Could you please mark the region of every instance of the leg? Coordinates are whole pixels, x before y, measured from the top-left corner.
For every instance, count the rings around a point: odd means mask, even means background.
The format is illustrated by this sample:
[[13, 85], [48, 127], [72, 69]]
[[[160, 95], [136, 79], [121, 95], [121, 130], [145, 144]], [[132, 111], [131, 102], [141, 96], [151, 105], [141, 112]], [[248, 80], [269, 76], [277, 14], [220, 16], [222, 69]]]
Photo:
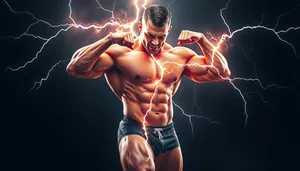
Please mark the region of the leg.
[[132, 134], [134, 135], [128, 135], [121, 140], [119, 145], [119, 149], [121, 164], [124, 171], [155, 171], [155, 167], [153, 159], [153, 153], [151, 148], [147, 142], [145, 145], [145, 139], [142, 137], [138, 135]]
[[156, 171], [182, 171], [183, 169], [183, 161], [182, 157], [181, 148], [179, 147], [176, 148], [170, 151], [165, 152], [165, 153], [160, 155], [155, 158], [155, 163]]

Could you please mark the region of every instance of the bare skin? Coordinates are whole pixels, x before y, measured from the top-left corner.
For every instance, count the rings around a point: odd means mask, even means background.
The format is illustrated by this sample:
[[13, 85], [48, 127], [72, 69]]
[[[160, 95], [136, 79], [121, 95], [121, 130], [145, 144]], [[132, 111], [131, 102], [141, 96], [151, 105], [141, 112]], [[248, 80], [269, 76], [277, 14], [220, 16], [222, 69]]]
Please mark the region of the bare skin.
[[[214, 49], [211, 43], [207, 40], [203, 34], [190, 31], [183, 31], [178, 38], [178, 47], [173, 47], [165, 42], [166, 38], [172, 27], [168, 25], [159, 28], [153, 25], [151, 21], [137, 24], [141, 35], [134, 40], [131, 33], [114, 33], [92, 44], [82, 48], [75, 52], [66, 70], [73, 76], [80, 78], [97, 78], [104, 74], [107, 81], [112, 90], [123, 103], [123, 113], [128, 117], [149, 126], [165, 126], [172, 123], [173, 113], [172, 97], [176, 92], [181, 81], [182, 76], [185, 75], [195, 82], [210, 82], [221, 81], [230, 75], [227, 62], [223, 55], [218, 50], [213, 53]], [[183, 169], [183, 161], [180, 147], [168, 152], [154, 158], [153, 153], [148, 143], [140, 135], [129, 135], [122, 139], [119, 145], [120, 158], [122, 166], [124, 170], [161, 171], [179, 171]], [[205, 56], [200, 56], [191, 50], [179, 45], [197, 43]], [[210, 66], [213, 58], [213, 67]], [[112, 41], [116, 43], [112, 46]]]

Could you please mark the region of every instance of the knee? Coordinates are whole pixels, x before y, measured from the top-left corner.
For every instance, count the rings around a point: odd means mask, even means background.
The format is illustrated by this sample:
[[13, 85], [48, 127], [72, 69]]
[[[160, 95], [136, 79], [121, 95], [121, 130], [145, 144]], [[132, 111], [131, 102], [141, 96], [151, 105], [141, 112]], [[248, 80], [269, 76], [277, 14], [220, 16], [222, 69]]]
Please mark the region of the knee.
[[155, 167], [154, 160], [151, 158], [144, 158], [144, 160], [140, 160], [138, 163], [140, 166], [140, 170], [145, 171], [155, 171]]

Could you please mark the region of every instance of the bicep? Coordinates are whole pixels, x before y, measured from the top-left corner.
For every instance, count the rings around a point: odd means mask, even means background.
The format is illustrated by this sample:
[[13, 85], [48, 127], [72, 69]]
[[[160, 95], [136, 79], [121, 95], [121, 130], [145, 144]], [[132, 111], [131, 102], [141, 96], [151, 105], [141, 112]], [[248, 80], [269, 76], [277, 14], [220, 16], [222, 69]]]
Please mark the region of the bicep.
[[114, 62], [111, 56], [106, 53], [102, 53], [104, 54], [101, 54], [93, 66], [91, 70], [87, 72], [82, 74], [81, 77], [84, 78], [89, 78], [91, 79], [98, 78], [103, 75], [106, 71], [110, 69], [114, 66]]
[[104, 72], [108, 70], [114, 66], [114, 62], [111, 56], [106, 53], [103, 53], [98, 59], [94, 65], [92, 69], [95, 72]]
[[219, 77], [217, 72], [214, 72], [214, 69], [212, 69], [212, 66], [207, 64], [204, 56], [200, 56], [196, 55], [197, 56], [193, 56], [187, 63], [184, 72], [185, 75], [192, 80], [199, 83], [208, 82], [214, 81], [214, 82], [224, 80], [220, 77]]
[[205, 57], [204, 56], [194, 55], [196, 56], [192, 56], [186, 63], [184, 71], [184, 74], [188, 76], [189, 77], [205, 75], [208, 71], [208, 66], [205, 61]]

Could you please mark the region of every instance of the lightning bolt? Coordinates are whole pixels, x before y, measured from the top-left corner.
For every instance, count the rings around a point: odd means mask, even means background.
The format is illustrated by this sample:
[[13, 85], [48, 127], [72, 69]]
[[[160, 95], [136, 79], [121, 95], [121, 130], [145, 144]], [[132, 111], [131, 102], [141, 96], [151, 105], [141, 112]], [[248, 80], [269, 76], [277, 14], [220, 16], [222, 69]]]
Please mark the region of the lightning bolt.
[[[45, 78], [41, 78], [40, 81], [36, 81], [33, 86], [28, 92], [28, 93], [33, 90], [35, 89], [35, 90], [39, 89], [42, 85], [43, 81], [49, 80], [48, 79], [50, 75], [50, 74], [54, 68], [58, 65], [63, 62], [66, 62], [62, 60], [60, 60], [60, 61], [53, 65], [48, 72]], [[38, 87], [35, 86], [39, 85], [38, 86]]]
[[[72, 28], [78, 28], [86, 30], [89, 29], [94, 29], [97, 33], [103, 29], [109, 27], [114, 27], [116, 31], [124, 31], [128, 30], [134, 34], [136, 38], [138, 36], [134, 32], [134, 24], [136, 24], [140, 17], [139, 14], [141, 9], [145, 9], [148, 2], [144, 0], [142, 5], [138, 5], [139, 0], [133, 0], [133, 3], [135, 11], [135, 17], [133, 21], [128, 22], [126, 12], [125, 14], [125, 18], [123, 19], [115, 17], [114, 12], [114, 6], [112, 11], [105, 8], [100, 4], [98, 0], [96, 2], [101, 10], [111, 13], [110, 21], [100, 25], [97, 24], [87, 25], [78, 24], [72, 16], [72, 8], [71, 6], [72, 0], [68, 2], [69, 12], [68, 18], [72, 22], [63, 24], [55, 25], [38, 18], [32, 14], [26, 11], [16, 11], [12, 9], [8, 2], [4, 0], [5, 4], [8, 6], [9, 10], [15, 14], [25, 14], [30, 16], [36, 21], [29, 25], [25, 32], [18, 36], [10, 36], [3, 39], [8, 39], [10, 38], [18, 40], [25, 36], [27, 36], [44, 41], [44, 42], [39, 50], [32, 59], [28, 61], [24, 64], [16, 68], [8, 67], [7, 66], [6, 70], [14, 71], [18, 71], [24, 68], [35, 61], [48, 43], [57, 37], [60, 33], [65, 32]], [[295, 55], [295, 56], [299, 57], [294, 46], [289, 42], [281, 37], [281, 34], [285, 34], [291, 31], [299, 30], [300, 27], [291, 27], [287, 29], [283, 30], [277, 30], [278, 25], [281, 17], [289, 14], [293, 11], [299, 7], [299, 5], [293, 9], [289, 12], [281, 15], [277, 18], [277, 22], [273, 29], [262, 25], [263, 21], [264, 15], [263, 15], [261, 23], [258, 25], [250, 26], [246, 26], [232, 31], [229, 25], [226, 21], [224, 15], [223, 17], [223, 12], [228, 9], [230, 4], [230, 0], [226, 3], [225, 7], [220, 10], [220, 17], [222, 18], [223, 22], [227, 28], [229, 34], [223, 34], [220, 39], [216, 39], [211, 36], [213, 40], [218, 41], [217, 46], [214, 48], [212, 56], [213, 56], [211, 64], [207, 66], [216, 69], [214, 65], [214, 60], [215, 52], [219, 49], [226, 39], [230, 39], [239, 32], [243, 32], [249, 30], [257, 30], [261, 29], [266, 30], [273, 33], [280, 41], [286, 44], [291, 47]], [[233, 78], [225, 78], [221, 77], [225, 80], [229, 81], [232, 86], [240, 95], [244, 103], [245, 123], [246, 127], [248, 117], [247, 108], [247, 102], [243, 94], [239, 88], [234, 84], [234, 81], [251, 81], [256, 82], [265, 90], [271, 87], [286, 88], [290, 86], [280, 86], [276, 84], [264, 85], [258, 78], [243, 78], [239, 77]], [[150, 101], [150, 106], [145, 115], [144, 116], [143, 128], [145, 132], [147, 139], [145, 143], [148, 141], [148, 137], [146, 127], [146, 118], [152, 108], [152, 104], [154, 96], [158, 90], [160, 82], [163, 80], [163, 76], [165, 71], [163, 65], [172, 63], [178, 66], [184, 66], [181, 64], [166, 61], [162, 63], [156, 60], [154, 56], [151, 56], [157, 65], [161, 70], [161, 77], [156, 81], [156, 85], [153, 96]], [[45, 24], [53, 28], [61, 28], [52, 37], [47, 38], [29, 33], [31, 28], [40, 23]], [[43, 82], [49, 78], [50, 74], [54, 69], [58, 65], [64, 61], [60, 61], [53, 65], [47, 73], [46, 77], [37, 82], [35, 82], [32, 88], [28, 92], [41, 87]], [[194, 131], [192, 123], [192, 117], [201, 118], [205, 119], [211, 123], [220, 123], [218, 122], [209, 120], [209, 119], [203, 116], [191, 115], [187, 115], [184, 111], [180, 106], [173, 102], [173, 104], [181, 110], [182, 114], [188, 117], [190, 122], [193, 135], [194, 135]], [[201, 67], [208, 67], [201, 65], [195, 63], [190, 65]], [[149, 152], [150, 149], [147, 148], [149, 157], [150, 157]], [[174, 1], [169, 3], [169, 7]], [[255, 69], [255, 64], [252, 62], [254, 65], [254, 71]], [[220, 77], [219, 71], [217, 70], [218, 73]], [[200, 108], [197, 106], [198, 110]], [[193, 88], [196, 90], [196, 87]]]
[[193, 137], [194, 135], [194, 130], [192, 122], [192, 117], [195, 117], [199, 119], [204, 119], [208, 121], [209, 123], [214, 124], [220, 124], [220, 123], [216, 121], [212, 121], [206, 117], [205, 116], [191, 115], [186, 114], [182, 108], [174, 102], [172, 103], [181, 110], [182, 114], [189, 118], [189, 121], [191, 126]]
[[284, 15], [288, 15], [292, 13], [294, 11], [300, 7], [300, 4], [298, 5], [294, 8], [288, 12], [280, 15], [281, 16], [278, 16], [276, 24], [273, 29], [275, 30], [277, 27], [280, 21], [280, 18], [284, 16]]
[[35, 57], [28, 61], [23, 65], [19, 66], [20, 67], [13, 69], [15, 68], [7, 67], [6, 70], [17, 71], [24, 68], [29, 64], [34, 62], [38, 57], [38, 56], [42, 51], [47, 44], [49, 42], [53, 39], [57, 37], [60, 33], [64, 31], [68, 31], [72, 26], [70, 26], [65, 29], [62, 29], [58, 31], [55, 35], [50, 37], [51, 38], [47, 39], [45, 43], [43, 43], [42, 47], [40, 49], [36, 54]]
[[[254, 30], [261, 29], [269, 31], [275, 34], [275, 35], [279, 40], [288, 45], [292, 48], [295, 55], [295, 56], [299, 57], [299, 56], [296, 51], [294, 46], [289, 42], [281, 37], [280, 34], [285, 33], [286, 33], [292, 30], [296, 30], [300, 29], [300, 27], [291, 27], [285, 30], [282, 30], [276, 31], [279, 21], [281, 17], [292, 12], [297, 9], [300, 5], [299, 5], [293, 9], [289, 12], [281, 15], [277, 18], [277, 22], [273, 29], [265, 26], [260, 25], [263, 23], [264, 15], [262, 16], [262, 20], [260, 24], [259, 25], [249, 26], [245, 26], [241, 28], [231, 31], [230, 27], [226, 21], [223, 15], [223, 11], [227, 10], [230, 3], [230, 0], [228, 0], [228, 1], [225, 6], [225, 7], [220, 10], [220, 15], [229, 33], [230, 34], [223, 34], [217, 45], [216, 49], [219, 49], [220, 45], [226, 40], [224, 39], [231, 39], [235, 34], [248, 30]], [[228, 77], [229, 78], [224, 78], [222, 79], [228, 80], [233, 87], [237, 90], [244, 102], [245, 123], [244, 125], [246, 128], [248, 116], [247, 109], [247, 102], [241, 91], [241, 90], [232, 82], [236, 80], [249, 81], [255, 81], [259, 83], [260, 87], [266, 90], [267, 89], [274, 86], [278, 88], [287, 88], [291, 86], [280, 86], [276, 84], [272, 84], [270, 85], [264, 86], [258, 78], [243, 78], [237, 77], [232, 79]]]
[[[18, 71], [21, 69], [24, 69], [27, 65], [33, 63], [37, 59], [39, 55], [47, 44], [53, 39], [57, 37], [61, 32], [66, 31], [73, 27], [87, 30], [92, 28], [99, 32], [100, 30], [109, 26], [115, 26], [118, 28], [115, 30], [120, 31], [128, 30], [136, 37], [138, 36], [134, 32], [134, 24], [136, 24], [139, 19], [139, 13], [141, 8], [145, 9], [147, 4], [147, 0], [144, 0], [144, 2], [140, 7], [138, 4], [139, 0], [135, 0], [133, 2], [136, 12], [135, 19], [130, 22], [126, 22], [127, 15], [125, 15], [125, 19], [123, 20], [114, 16], [114, 6], [113, 10], [109, 10], [103, 7], [98, 0], [96, 0], [97, 4], [98, 4], [99, 8], [107, 12], [111, 13], [110, 21], [102, 25], [86, 25], [78, 24], [72, 16], [73, 11], [71, 6], [72, 0], [70, 0], [68, 4], [69, 10], [69, 14], [68, 18], [73, 22], [65, 24], [57, 25], [53, 25], [47, 22], [36, 17], [32, 14], [26, 11], [17, 12], [13, 10], [6, 0], [3, 0], [9, 8], [12, 13], [19, 14], [25, 14], [29, 15], [36, 20], [35, 22], [30, 25], [24, 33], [17, 37], [11, 36], [5, 38], [21, 39], [24, 36], [28, 36], [45, 41], [40, 49], [36, 54], [34, 58], [22, 65], [16, 68], [8, 67], [5, 70]], [[60, 29], [57, 33], [49, 38], [45, 38], [40, 36], [36, 36], [28, 33], [31, 27], [39, 23], [44, 23], [51, 27], [68, 27], [66, 28]], [[29, 92], [35, 89], [39, 89], [42, 85], [42, 83], [48, 79], [51, 72], [58, 65], [63, 61], [59, 61], [54, 65], [51, 68], [48, 72], [46, 77], [41, 79], [40, 81], [34, 83], [33, 87], [27, 92]], [[151, 110], [152, 106], [152, 103], [154, 95], [151, 99], [151, 104], [144, 117], [143, 128], [146, 136], [145, 145], [146, 146], [149, 158], [151, 157], [150, 150], [146, 144], [148, 140], [148, 133], [146, 129], [145, 121], [148, 114]], [[162, 80], [158, 80], [155, 90], [156, 92], [158, 88], [158, 83]]]
[[243, 94], [249, 95], [248, 96], [252, 101], [252, 96], [251, 98], [250, 94], [259, 94], [262, 101], [262, 102], [267, 104], [269, 102], [265, 100], [264, 99], [260, 92], [248, 92]]
[[[163, 80], [163, 76], [165, 68], [163, 68], [159, 61], [151, 54], [151, 56], [154, 61], [159, 67], [161, 70], [161, 76], [157, 81], [156, 79], [155, 86], [156, 84], [155, 89], [153, 95], [150, 100], [150, 106], [143, 118], [143, 128], [146, 138], [145, 143], [146, 148], [147, 146], [146, 144], [148, 141], [148, 132], [146, 126], [146, 119], [148, 115], [152, 108], [153, 104], [153, 100], [159, 87], [159, 83]], [[151, 157], [150, 153], [150, 149], [148, 148], [147, 147], [148, 156], [149, 157], [148, 160]]]
[[[282, 30], [276, 31], [276, 29], [279, 23], [281, 17], [287, 14], [289, 14], [295, 10], [300, 7], [300, 4], [289, 12], [281, 15], [277, 18], [277, 22], [273, 29], [265, 26], [261, 26], [262, 22], [258, 25], [252, 26], [245, 26], [241, 28], [231, 31], [231, 30], [223, 15], [223, 11], [227, 10], [230, 3], [230, 0], [226, 3], [225, 7], [220, 10], [220, 15], [222, 19], [228, 30], [229, 34], [223, 34], [221, 39], [219, 43], [221, 44], [226, 38], [230, 39], [237, 33], [247, 30], [263, 29], [274, 33], [279, 40], [289, 45], [293, 49], [294, 53], [297, 57], [300, 57], [297, 53], [294, 46], [289, 42], [288, 41], [283, 39], [280, 35], [282, 33], [286, 33], [292, 30], [296, 30], [300, 29], [300, 27], [291, 27], [285, 30]], [[262, 21], [263, 21], [264, 16], [263, 14]]]
[[203, 112], [198, 105], [196, 101], [196, 85], [198, 84], [195, 84], [194, 87], [194, 94], [193, 92], [194, 96], [193, 99], [194, 101], [192, 105], [195, 105], [198, 110], [202, 112]]
[[246, 59], [252, 63], [254, 72], [255, 72], [255, 76], [258, 77], [258, 74], [256, 70], [256, 64], [251, 60], [250, 59], [248, 56], [249, 53], [255, 49], [253, 48], [246, 52], [245, 51], [242, 47], [241, 47], [242, 52], [245, 54]]
[[[112, 10], [104, 8], [98, 0], [95, 0], [99, 8], [106, 12], [111, 13], [111, 17], [109, 22], [107, 22], [102, 25], [86, 25], [78, 24], [72, 16], [73, 13], [71, 4], [72, 0], [69, 1], [68, 5], [69, 9], [69, 13], [68, 17], [71, 21], [71, 23], [60, 24], [58, 25], [54, 25], [44, 20], [38, 18], [34, 15], [29, 12], [25, 11], [15, 11], [9, 4], [6, 0], [4, 0], [5, 4], [8, 6], [10, 11], [16, 14], [26, 14], [31, 16], [35, 21], [34, 23], [30, 24], [26, 31], [19, 36], [16, 37], [10, 36], [3, 39], [11, 38], [16, 39], [20, 39], [25, 36], [28, 36], [45, 41], [39, 50], [33, 58], [17, 68], [7, 67], [6, 70], [14, 71], [18, 71], [25, 68], [28, 65], [34, 62], [38, 58], [40, 53], [42, 52], [44, 48], [49, 42], [57, 37], [61, 32], [65, 32], [69, 30], [69, 29], [73, 27], [87, 30], [88, 29], [95, 29], [97, 33], [102, 29], [111, 26], [116, 26], [118, 27], [117, 31], [123, 31], [129, 28], [130, 32], [132, 32], [137, 38], [137, 36], [134, 32], [133, 28], [134, 24], [136, 24], [139, 19], [139, 13], [141, 8], [145, 9], [147, 4], [147, 0], [144, 0], [144, 3], [140, 6], [138, 5], [139, 1], [137, 0], [132, 0], [136, 11], [136, 16], [134, 20], [130, 22], [125, 22], [127, 15], [125, 15], [125, 19], [116, 18], [114, 14], [114, 6]], [[28, 33], [33, 26], [40, 23], [45, 24], [53, 28], [57, 28], [66, 27], [61, 29], [55, 34], [49, 38], [47, 38]], [[35, 89], [35, 90], [41, 88], [42, 82], [48, 79], [51, 72], [61, 61], [59, 61], [49, 70], [46, 78], [42, 78], [40, 82], [35, 82], [34, 85], [28, 92], [30, 92]], [[158, 61], [155, 61], [160, 68], [161, 66]], [[176, 0], [174, 0], [169, 3], [168, 8], [172, 3]], [[146, 117], [151, 109], [149, 109], [145, 115]], [[36, 88], [37, 84], [39, 86]], [[156, 88], [158, 88], [158, 84]]]
[[177, 0], [173, 0], [168, 4], [167, 8], [169, 9], [172, 3], [173, 3]]
[[[72, 14], [72, 8], [71, 6], [72, 0], [70, 0], [68, 4], [69, 10], [69, 14], [68, 18], [73, 22], [69, 23], [57, 25], [53, 25], [48, 22], [45, 21], [36, 17], [32, 14], [26, 11], [20, 11], [20, 12], [13, 10], [6, 0], [4, 0], [5, 4], [9, 7], [10, 11], [16, 14], [25, 14], [30, 15], [33, 19], [37, 20], [29, 26], [26, 31], [19, 36], [16, 37], [12, 36], [6, 37], [3, 39], [11, 38], [15, 39], [19, 39], [23, 37], [24, 36], [28, 36], [43, 40], [45, 41], [38, 52], [36, 53], [35, 57], [28, 61], [24, 64], [16, 68], [8, 67], [7, 66], [6, 70], [17, 71], [24, 68], [29, 64], [33, 63], [38, 57], [39, 55], [47, 44], [53, 39], [57, 37], [61, 32], [65, 32], [72, 28], [72, 27], [79, 28], [87, 30], [92, 28], [99, 32], [100, 30], [109, 26], [113, 26], [118, 27], [117, 31], [121, 31], [126, 30], [129, 28], [132, 33], [134, 33], [133, 27], [137, 22], [139, 18], [139, 13], [142, 6], [144, 9], [147, 3], [147, 0], [144, 0], [144, 4], [140, 6], [138, 6], [138, 0], [134, 0], [134, 4], [136, 11], [136, 16], [134, 20], [128, 23], [123, 22], [120, 18], [115, 18], [114, 16], [114, 12], [110, 10], [103, 8], [100, 3], [96, 0], [100, 8], [112, 14], [110, 22], [108, 22], [102, 25], [87, 25], [87, 26], [79, 24], [73, 19]], [[60, 29], [57, 33], [49, 38], [45, 38], [40, 36], [36, 36], [28, 33], [31, 27], [39, 23], [43, 23], [53, 28], [68, 27], [66, 28]]]
[[[255, 80], [259, 82], [260, 87], [264, 89], [265, 90], [271, 87], [274, 87], [282, 89], [284, 88], [288, 88], [291, 86], [280, 86], [276, 84], [272, 84], [264, 86], [263, 85], [259, 79], [248, 79], [244, 78], [239, 80], [246, 81], [251, 81], [249, 80], [253, 81]], [[258, 74], [256, 69], [256, 65], [248, 56], [248, 54], [252, 51], [256, 49], [252, 48], [246, 52], [245, 52], [244, 48], [241, 47], [241, 49], [244, 54], [246, 59], [251, 62], [253, 66], [253, 70], [255, 74], [255, 77], [258, 78]], [[248, 97], [252, 100], [251, 96], [249, 95], [252, 94], [259, 94], [263, 103], [268, 103], [263, 97], [261, 93], [259, 92], [250, 92], [246, 93], [242, 93], [248, 95]], [[261, 24], [263, 21], [264, 15], [263, 15]], [[236, 79], [238, 78], [233, 78]]]

